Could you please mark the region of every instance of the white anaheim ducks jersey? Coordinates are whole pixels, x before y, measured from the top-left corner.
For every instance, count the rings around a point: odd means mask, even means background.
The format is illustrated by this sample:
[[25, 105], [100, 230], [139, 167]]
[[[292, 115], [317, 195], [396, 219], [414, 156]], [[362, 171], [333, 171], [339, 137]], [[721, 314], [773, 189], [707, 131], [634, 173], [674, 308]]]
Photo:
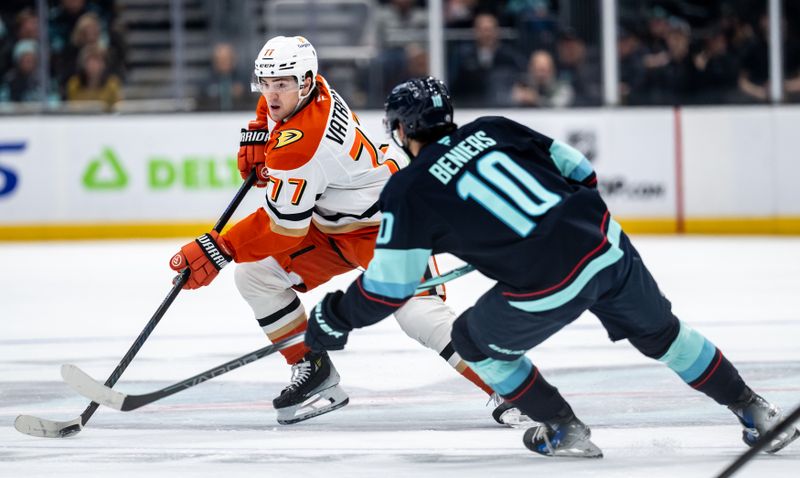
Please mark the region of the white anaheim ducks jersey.
[[384, 160], [384, 152], [369, 139], [346, 103], [319, 74], [316, 79], [318, 95], [286, 122], [278, 124], [269, 120], [270, 134], [266, 149], [267, 165], [270, 176], [264, 208], [268, 214], [273, 232], [288, 236], [298, 237], [306, 234], [312, 220], [321, 232], [333, 234], [349, 232], [367, 226], [377, 226], [380, 222], [379, 195], [389, 177], [399, 168], [396, 160]]

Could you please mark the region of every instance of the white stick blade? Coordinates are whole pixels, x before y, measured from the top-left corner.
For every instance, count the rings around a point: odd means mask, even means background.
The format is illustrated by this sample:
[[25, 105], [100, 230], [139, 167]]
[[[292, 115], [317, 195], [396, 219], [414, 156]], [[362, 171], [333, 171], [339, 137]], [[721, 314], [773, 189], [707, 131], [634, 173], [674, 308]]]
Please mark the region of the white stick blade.
[[55, 438], [64, 438], [78, 433], [82, 430], [81, 418], [79, 417], [69, 421], [54, 421], [40, 418], [28, 415], [21, 415], [16, 418], [14, 425], [16, 430], [21, 433], [36, 437]]
[[121, 410], [126, 395], [113, 390], [96, 381], [76, 366], [71, 364], [64, 364], [61, 368], [61, 373], [62, 377], [67, 384], [80, 394], [89, 399], [97, 403], [117, 410]]

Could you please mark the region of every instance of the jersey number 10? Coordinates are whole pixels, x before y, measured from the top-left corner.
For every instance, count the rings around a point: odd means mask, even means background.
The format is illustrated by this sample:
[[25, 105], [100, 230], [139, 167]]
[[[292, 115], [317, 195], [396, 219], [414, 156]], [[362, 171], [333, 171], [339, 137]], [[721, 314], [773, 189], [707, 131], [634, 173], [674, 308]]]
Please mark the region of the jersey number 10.
[[[498, 151], [493, 151], [480, 158], [476, 167], [480, 178], [467, 171], [457, 182], [456, 189], [460, 197], [464, 200], [471, 198], [521, 236], [526, 237], [536, 226], [536, 222], [532, 219], [542, 215], [559, 202], [561, 197], [547, 189], [532, 175], [506, 154]], [[504, 192], [508, 199], [503, 196], [494, 189]], [[525, 189], [521, 188], [517, 182], [522, 184]]]

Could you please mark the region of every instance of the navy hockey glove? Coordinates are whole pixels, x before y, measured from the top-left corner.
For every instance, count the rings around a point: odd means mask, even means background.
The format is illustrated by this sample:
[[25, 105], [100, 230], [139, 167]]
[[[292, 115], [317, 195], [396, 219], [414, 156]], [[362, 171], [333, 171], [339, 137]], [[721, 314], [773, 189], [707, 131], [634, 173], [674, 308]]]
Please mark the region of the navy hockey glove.
[[337, 307], [344, 293], [339, 290], [325, 295], [322, 301], [312, 309], [305, 335], [305, 343], [312, 351], [319, 352], [329, 350], [342, 350], [347, 342], [348, 334], [352, 329], [340, 318], [336, 312]]

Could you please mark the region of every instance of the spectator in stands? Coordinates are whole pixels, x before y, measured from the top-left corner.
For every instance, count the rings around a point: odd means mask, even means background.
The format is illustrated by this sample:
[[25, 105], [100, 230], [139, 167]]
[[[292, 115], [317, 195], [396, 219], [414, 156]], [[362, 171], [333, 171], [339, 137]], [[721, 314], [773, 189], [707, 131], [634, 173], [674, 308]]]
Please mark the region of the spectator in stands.
[[25, 8], [18, 13], [15, 18], [16, 39], [19, 41], [24, 39], [39, 40], [39, 30], [38, 17], [35, 11], [29, 8]]
[[513, 105], [529, 107], [563, 107], [571, 105], [574, 100], [574, 92], [569, 84], [558, 79], [554, 61], [552, 55], [545, 50], [537, 50], [532, 53], [529, 61], [527, 74], [514, 84], [511, 91], [511, 98]]
[[508, 87], [524, 68], [524, 61], [515, 50], [507, 46], [503, 47], [500, 42], [498, 21], [494, 15], [484, 13], [476, 16], [473, 29], [474, 41], [460, 46], [451, 58], [450, 77], [451, 92], [455, 103], [462, 106], [476, 106], [508, 103]]
[[70, 41], [60, 54], [53, 56], [53, 66], [58, 75], [59, 84], [65, 85], [67, 80], [78, 72], [79, 66], [79, 56], [86, 46], [95, 45], [106, 52], [106, 65], [109, 71], [121, 79], [124, 68], [121, 62], [123, 56], [111, 42], [107, 33], [103, 29], [102, 23], [99, 14], [92, 12], [86, 12], [78, 19], [70, 36]]
[[746, 100], [758, 102], [768, 101], [769, 95], [768, 91], [769, 73], [769, 47], [768, 43], [769, 31], [769, 19], [765, 12], [759, 18], [757, 26], [754, 30], [755, 34], [752, 39], [747, 43], [742, 56], [738, 83], [740, 91]]
[[446, 28], [469, 28], [473, 26], [478, 4], [478, 0], [447, 0], [445, 7], [444, 18]]
[[60, 0], [59, 5], [51, 9], [49, 25], [49, 33], [51, 53], [58, 54], [69, 45], [72, 32], [79, 18], [84, 14], [90, 11], [98, 12], [98, 8], [93, 4], [87, 2], [87, 0]]
[[557, 43], [557, 69], [559, 79], [570, 85], [575, 95], [573, 106], [581, 106], [598, 105], [602, 103], [601, 82], [601, 75], [599, 62], [596, 57], [589, 65], [587, 61], [587, 47], [584, 41], [571, 29], [565, 29], [559, 35]]
[[730, 102], [737, 88], [739, 67], [737, 58], [730, 50], [727, 37], [721, 25], [710, 28], [706, 37], [702, 40], [699, 51], [694, 55], [693, 62], [695, 70], [695, 91], [694, 102], [702, 104], [713, 104]]
[[507, 6], [508, 12], [511, 14], [520, 36], [518, 44], [522, 47], [521, 53], [527, 57], [535, 50], [546, 50], [551, 53], [555, 53], [558, 25], [556, 19], [550, 10], [550, 6], [548, 0], [510, 0]]
[[406, 53], [406, 47], [411, 43], [425, 42], [427, 34], [427, 15], [425, 9], [418, 7], [414, 0], [393, 0], [387, 4], [381, 6], [377, 13], [377, 29], [381, 44], [379, 60], [382, 68], [383, 78], [383, 95], [387, 94], [397, 83], [407, 80], [405, 73], [408, 67]]
[[411, 43], [405, 47], [406, 65], [404, 78], [406, 79], [429, 76], [429, 57], [427, 52], [421, 43]]
[[204, 110], [225, 111], [251, 108], [252, 99], [249, 93], [249, 86], [237, 72], [237, 62], [235, 50], [231, 44], [223, 42], [215, 45], [212, 54], [212, 70], [208, 78], [201, 86], [200, 91], [199, 108]]
[[388, 4], [381, 6], [378, 11], [376, 18], [378, 34], [382, 40], [383, 46], [388, 48], [403, 47], [409, 43], [425, 41], [427, 33], [427, 13], [425, 9], [418, 6], [415, 0], [391, 0]]
[[800, 39], [792, 32], [788, 32], [789, 36], [785, 44], [785, 49], [784, 56], [786, 65], [784, 71], [785, 78], [784, 83], [784, 88], [787, 102], [800, 102]]
[[[647, 56], [657, 56], [659, 60], [650, 64], [647, 75], [646, 87], [648, 104], [671, 105], [686, 103], [693, 87], [694, 73], [694, 67], [689, 52], [691, 37], [691, 28], [685, 21], [675, 18], [671, 18], [664, 36], [666, 43], [666, 50], [656, 55], [646, 55], [645, 60], [646, 68], [648, 63]], [[662, 63], [663, 58], [666, 62]]]
[[12, 51], [15, 43], [24, 40], [33, 40], [38, 42], [39, 35], [38, 18], [34, 10], [27, 8], [22, 8], [14, 17], [13, 32], [5, 29], [2, 19], [0, 17], [0, 78], [13, 64]]
[[107, 52], [97, 42], [85, 46], [80, 52], [78, 62], [79, 66], [78, 73], [69, 78], [66, 88], [66, 101], [71, 102], [95, 101], [104, 103], [106, 111], [111, 111], [115, 103], [122, 99], [122, 88], [120, 79], [110, 71], [107, 65]]
[[657, 66], [661, 66], [667, 62], [664, 55], [667, 50], [667, 37], [670, 31], [669, 16], [662, 6], [655, 6], [650, 13], [647, 19], [647, 31], [643, 38], [643, 42], [647, 53], [644, 58], [645, 66], [649, 68], [648, 62], [655, 62]]
[[37, 101], [41, 99], [40, 81], [37, 69], [38, 53], [38, 45], [34, 40], [26, 39], [16, 43], [13, 49], [13, 67], [6, 73], [0, 86], [0, 102], [26, 102]]
[[0, 17], [0, 78], [2, 78], [11, 66], [12, 62], [12, 53], [14, 41], [10, 31], [6, 27], [1, 15]]
[[619, 72], [619, 91], [620, 103], [624, 105], [639, 105], [644, 103], [642, 90], [645, 82], [645, 73], [643, 61], [644, 53], [639, 38], [628, 28], [621, 27], [619, 31], [618, 38]]

